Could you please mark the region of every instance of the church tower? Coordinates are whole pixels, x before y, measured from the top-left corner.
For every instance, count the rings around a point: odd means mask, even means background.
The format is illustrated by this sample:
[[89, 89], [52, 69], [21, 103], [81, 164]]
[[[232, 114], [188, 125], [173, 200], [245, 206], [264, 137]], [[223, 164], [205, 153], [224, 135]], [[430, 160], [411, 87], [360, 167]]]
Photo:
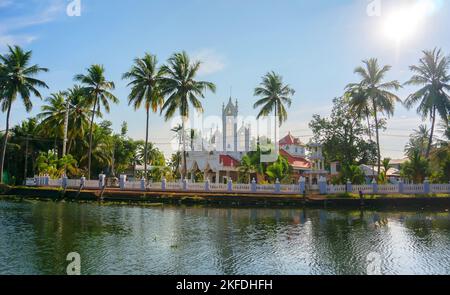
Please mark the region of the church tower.
[[234, 105], [230, 96], [227, 106], [222, 105], [222, 113], [223, 135], [223, 151], [237, 151], [238, 149], [237, 119], [238, 113], [238, 106], [237, 99]]

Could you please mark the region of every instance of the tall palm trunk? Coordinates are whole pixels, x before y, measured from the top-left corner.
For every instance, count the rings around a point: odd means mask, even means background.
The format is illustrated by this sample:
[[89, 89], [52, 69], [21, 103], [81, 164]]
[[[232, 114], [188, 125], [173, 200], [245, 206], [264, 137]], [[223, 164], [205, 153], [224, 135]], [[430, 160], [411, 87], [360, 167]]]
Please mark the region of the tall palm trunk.
[[144, 151], [144, 177], [147, 178], [147, 171], [148, 153], [148, 138], [149, 120], [149, 106], [147, 106], [146, 109], [146, 133]]
[[4, 136], [2, 151], [2, 154], [0, 168], [0, 183], [3, 183], [3, 177], [4, 165], [6, 153], [7, 141], [9, 133], [9, 122], [12, 100], [11, 100], [8, 106], [7, 114], [6, 119], [6, 128]]
[[186, 153], [186, 145], [185, 128], [185, 117], [183, 117], [182, 120], [182, 133], [183, 151], [183, 166], [181, 178], [183, 179], [186, 177], [187, 173]]
[[431, 129], [429, 140], [426, 153], [426, 158], [428, 159], [430, 155], [432, 144], [433, 137], [434, 133], [435, 124], [436, 114], [436, 106], [433, 106], [432, 120], [432, 124]]
[[377, 151], [377, 182], [380, 174], [381, 162], [381, 160], [380, 143], [379, 140], [379, 124], [377, 115], [377, 111], [375, 101], [373, 98], [372, 101], [374, 109], [374, 113], [375, 125], [376, 133]]
[[92, 179], [91, 178], [91, 164], [92, 150], [93, 132], [93, 125], [95, 114], [97, 103], [97, 94], [94, 102], [93, 111], [91, 118], [90, 128], [89, 143], [88, 165], [88, 180]]
[[368, 131], [369, 140], [372, 141], [372, 135], [370, 123], [370, 113], [366, 107], [366, 117], [367, 121]]
[[275, 121], [274, 126], [275, 126], [274, 133], [274, 148], [276, 149], [278, 145], [277, 138], [277, 104], [275, 101], [275, 114], [274, 123]]

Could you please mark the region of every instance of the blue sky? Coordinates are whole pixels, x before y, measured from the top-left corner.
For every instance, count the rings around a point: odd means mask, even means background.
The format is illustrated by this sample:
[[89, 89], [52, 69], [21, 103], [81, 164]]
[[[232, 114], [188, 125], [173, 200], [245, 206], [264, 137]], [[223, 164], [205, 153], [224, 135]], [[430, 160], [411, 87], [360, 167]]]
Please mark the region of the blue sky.
[[[288, 120], [282, 128], [283, 134], [289, 130], [306, 142], [311, 134], [307, 126], [314, 112], [325, 116], [330, 113], [332, 98], [342, 95], [346, 83], [358, 81], [352, 70], [364, 59], [376, 56], [382, 64], [393, 65], [388, 77], [403, 82], [409, 78], [408, 66], [417, 62], [423, 49], [442, 48], [446, 54], [450, 54], [450, 40], [447, 30], [450, 26], [450, 2], [439, 0], [325, 0], [305, 1], [231, 0], [153, 1], [135, 0], [81, 0], [81, 16], [67, 16], [66, 7], [73, 0], [0, 0], [0, 52], [4, 52], [7, 44], [18, 44], [33, 52], [33, 61], [51, 70], [40, 77], [49, 83], [50, 91], [42, 91], [46, 96], [50, 93], [73, 86], [73, 75], [84, 72], [90, 64], [99, 63], [105, 65], [107, 77], [116, 83], [115, 93], [121, 100], [105, 118], [112, 121], [115, 129], [119, 130], [122, 121], [128, 121], [130, 137], [142, 139], [145, 133], [144, 110], [136, 112], [127, 105], [128, 90], [125, 82], [120, 79], [123, 72], [128, 70], [134, 58], [148, 52], [155, 54], [162, 63], [175, 51], [186, 50], [191, 56], [204, 61], [200, 78], [217, 84], [216, 94], [208, 93], [204, 103], [205, 115], [220, 115], [221, 104], [227, 101], [231, 90], [233, 97], [238, 99], [242, 116], [255, 115], [253, 90], [265, 73], [272, 70], [278, 72], [296, 91]], [[408, 111], [398, 104], [395, 116], [389, 120], [388, 129], [381, 137], [383, 155], [395, 158], [402, 157], [407, 135], [422, 122], [414, 110]], [[151, 116], [150, 138], [168, 153], [170, 137], [170, 125], [157, 115]], [[39, 111], [41, 102], [37, 100], [31, 114], [26, 114], [19, 102], [13, 109], [13, 124]], [[370, 10], [377, 15], [368, 16], [367, 5], [380, 3], [380, 10]], [[420, 4], [420, 20], [409, 11]], [[403, 98], [414, 89], [405, 88], [397, 93]], [[404, 18], [391, 24], [392, 15], [399, 15]], [[4, 114], [0, 114], [0, 129], [4, 129]]]

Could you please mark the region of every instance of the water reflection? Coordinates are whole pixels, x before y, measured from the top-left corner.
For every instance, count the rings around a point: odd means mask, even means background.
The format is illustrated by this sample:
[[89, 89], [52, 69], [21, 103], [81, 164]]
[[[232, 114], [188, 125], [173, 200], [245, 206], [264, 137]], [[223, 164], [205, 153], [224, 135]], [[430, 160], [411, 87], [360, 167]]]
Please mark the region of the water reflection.
[[81, 254], [83, 274], [365, 274], [367, 267], [366, 257], [371, 252], [380, 253], [382, 260], [382, 274], [450, 274], [450, 216], [448, 212], [390, 212], [302, 209], [280, 209], [185, 207], [162, 206], [156, 207], [136, 207], [87, 204], [43, 202], [20, 202], [0, 201], [0, 274], [64, 274], [67, 263], [65, 259], [68, 253], [75, 251]]

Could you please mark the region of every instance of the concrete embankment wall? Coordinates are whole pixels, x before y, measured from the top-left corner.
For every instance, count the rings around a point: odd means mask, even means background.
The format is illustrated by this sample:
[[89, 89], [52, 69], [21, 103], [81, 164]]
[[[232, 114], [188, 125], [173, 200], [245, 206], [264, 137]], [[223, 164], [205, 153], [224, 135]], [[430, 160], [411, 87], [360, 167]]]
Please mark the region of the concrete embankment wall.
[[[425, 209], [425, 208], [444, 209], [450, 209], [450, 196], [442, 196], [438, 197], [428, 196], [419, 196], [385, 197], [367, 198], [362, 201], [360, 199], [317, 196], [309, 196], [304, 200], [302, 196], [296, 195], [271, 195], [208, 193], [189, 193], [149, 192], [108, 190], [103, 193], [103, 201], [108, 202], [122, 202], [137, 203], [141, 202], [152, 203], [181, 204], [206, 204], [233, 206], [296, 207], [341, 208], [356, 208], [360, 207], [393, 209], [398, 208]], [[100, 196], [100, 191], [81, 191], [79, 195], [77, 190], [70, 190], [64, 191], [56, 189], [46, 188], [35, 188], [17, 187], [2, 191], [4, 195], [19, 196], [19, 197], [58, 200], [98, 201]]]

